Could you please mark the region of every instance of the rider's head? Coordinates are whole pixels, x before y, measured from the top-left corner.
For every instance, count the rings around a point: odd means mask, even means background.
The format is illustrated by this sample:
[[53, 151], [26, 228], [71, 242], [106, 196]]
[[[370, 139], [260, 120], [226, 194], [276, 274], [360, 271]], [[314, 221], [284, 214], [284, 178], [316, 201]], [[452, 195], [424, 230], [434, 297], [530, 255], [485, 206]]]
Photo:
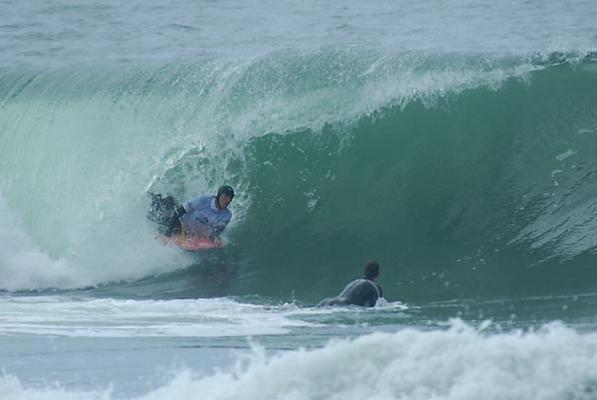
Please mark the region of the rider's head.
[[231, 202], [235, 195], [234, 191], [232, 187], [227, 185], [222, 185], [218, 190], [216, 196], [218, 204], [221, 209], [225, 209], [229, 204]]

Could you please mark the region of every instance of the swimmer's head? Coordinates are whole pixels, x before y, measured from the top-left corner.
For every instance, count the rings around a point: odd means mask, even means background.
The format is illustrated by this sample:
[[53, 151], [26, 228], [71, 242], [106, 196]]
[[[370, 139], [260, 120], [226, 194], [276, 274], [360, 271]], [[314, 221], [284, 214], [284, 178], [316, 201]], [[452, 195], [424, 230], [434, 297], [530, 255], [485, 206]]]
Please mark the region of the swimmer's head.
[[374, 279], [378, 277], [379, 275], [380, 266], [378, 262], [376, 261], [368, 261], [370, 262], [366, 263], [363, 269], [363, 274], [364, 278], [369, 279]]

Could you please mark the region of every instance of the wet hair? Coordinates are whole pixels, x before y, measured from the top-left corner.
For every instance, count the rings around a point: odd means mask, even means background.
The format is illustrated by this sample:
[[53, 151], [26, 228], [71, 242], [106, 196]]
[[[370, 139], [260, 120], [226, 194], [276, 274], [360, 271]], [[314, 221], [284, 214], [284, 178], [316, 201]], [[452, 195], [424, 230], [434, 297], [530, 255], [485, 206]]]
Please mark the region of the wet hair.
[[374, 278], [378, 277], [379, 273], [380, 266], [378, 262], [376, 261], [368, 261], [363, 268], [363, 277], [367, 279]]
[[232, 199], [235, 195], [234, 191], [232, 187], [227, 185], [223, 185], [218, 189], [216, 197], [217, 197], [219, 200], [220, 196], [225, 195], [231, 198]]

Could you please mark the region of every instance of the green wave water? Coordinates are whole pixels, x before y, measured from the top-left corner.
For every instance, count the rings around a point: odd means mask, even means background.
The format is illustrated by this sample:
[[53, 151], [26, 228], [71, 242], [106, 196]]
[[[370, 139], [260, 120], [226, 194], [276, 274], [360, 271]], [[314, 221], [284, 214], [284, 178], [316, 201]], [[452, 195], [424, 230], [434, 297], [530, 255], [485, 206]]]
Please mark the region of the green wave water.
[[[357, 275], [363, 262], [374, 257], [382, 263], [381, 282], [388, 298], [418, 301], [463, 297], [523, 296], [559, 293], [581, 293], [595, 291], [594, 189], [597, 166], [597, 69], [590, 55], [573, 62], [556, 55], [520, 58], [485, 55], [405, 53], [385, 54], [327, 49], [316, 53], [279, 52], [231, 64], [216, 60], [116, 69], [60, 69], [41, 72], [9, 69], [0, 72], [0, 170], [0, 192], [5, 202], [2, 235], [9, 238], [28, 237], [27, 251], [15, 254], [13, 245], [0, 246], [3, 289], [75, 288], [114, 282], [158, 276], [146, 284], [153, 297], [195, 278], [198, 269], [224, 265], [235, 273], [217, 292], [200, 285], [191, 295], [251, 295], [315, 302]], [[234, 220], [227, 233], [228, 247], [219, 254], [194, 257], [165, 248], [153, 240], [153, 226], [143, 217], [148, 206], [147, 189], [173, 194], [180, 199], [214, 190], [222, 181], [232, 183], [240, 194], [233, 204]], [[34, 266], [27, 262], [33, 253], [46, 255], [41, 276], [38, 257]], [[118, 290], [141, 291], [138, 284]]]

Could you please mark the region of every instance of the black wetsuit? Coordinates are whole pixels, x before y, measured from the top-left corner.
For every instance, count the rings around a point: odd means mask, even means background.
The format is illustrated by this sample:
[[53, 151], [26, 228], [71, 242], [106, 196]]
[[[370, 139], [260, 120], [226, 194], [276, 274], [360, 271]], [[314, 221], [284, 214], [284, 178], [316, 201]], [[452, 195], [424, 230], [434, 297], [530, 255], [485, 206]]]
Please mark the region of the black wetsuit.
[[335, 297], [322, 300], [317, 306], [355, 305], [367, 307], [373, 307], [376, 303], [378, 298], [382, 297], [382, 287], [370, 279], [357, 279], [347, 285], [339, 295]]
[[147, 216], [148, 219], [158, 224], [158, 229], [159, 233], [166, 236], [170, 236], [178, 234], [180, 230], [180, 217], [186, 212], [182, 206], [178, 206], [176, 200], [171, 196], [162, 196], [161, 194], [147, 193], [151, 198], [151, 206]]

